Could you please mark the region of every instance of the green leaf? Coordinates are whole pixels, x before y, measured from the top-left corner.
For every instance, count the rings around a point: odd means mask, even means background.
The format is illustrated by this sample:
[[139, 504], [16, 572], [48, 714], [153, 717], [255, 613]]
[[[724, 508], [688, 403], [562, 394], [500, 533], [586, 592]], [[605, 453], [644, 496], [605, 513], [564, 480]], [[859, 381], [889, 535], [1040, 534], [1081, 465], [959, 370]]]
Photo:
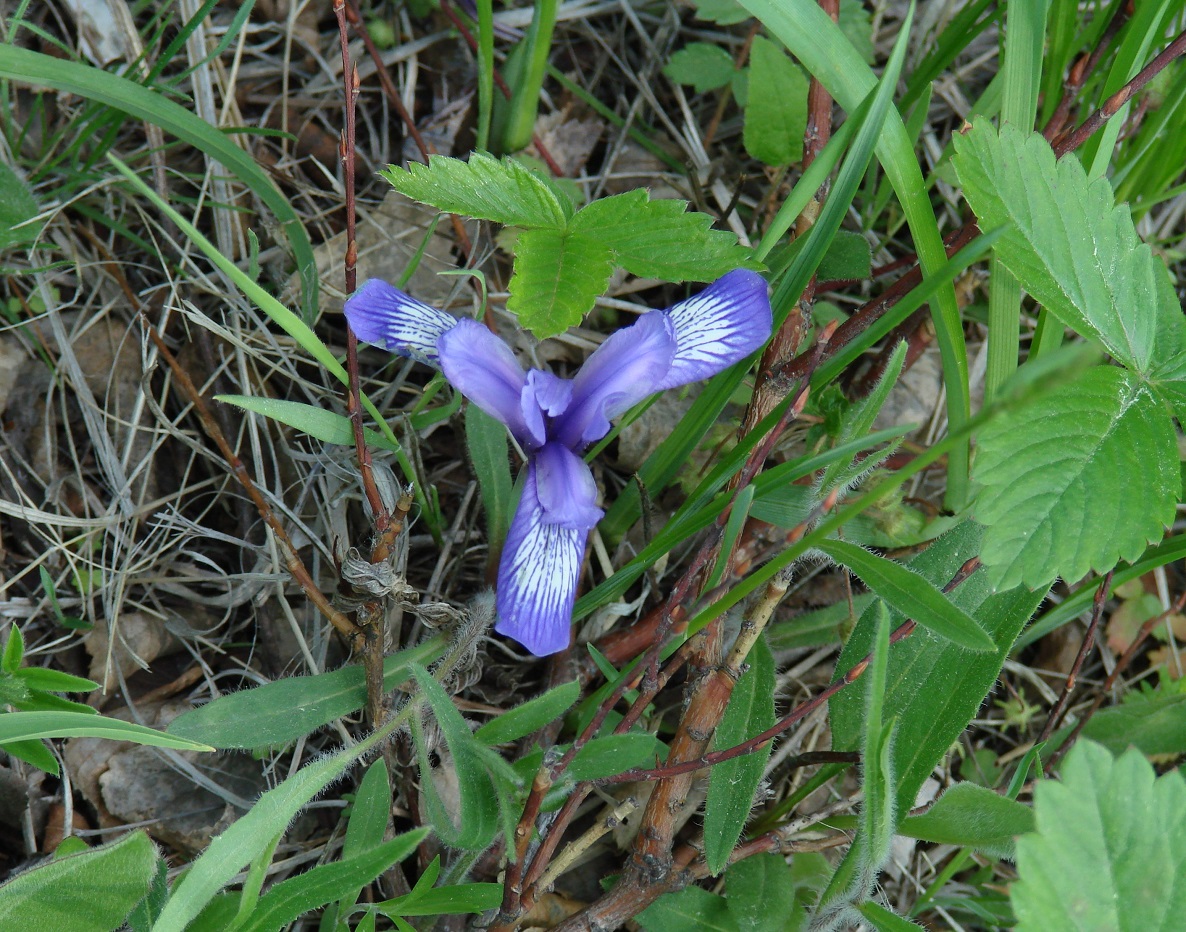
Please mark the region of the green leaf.
[[1114, 754], [1119, 754], [1132, 746], [1147, 755], [1178, 755], [1186, 753], [1186, 695], [1158, 691], [1150, 695], [1130, 693], [1121, 705], [1098, 711], [1084, 726], [1083, 735], [1100, 744]]
[[1064, 325], [1101, 342], [1114, 357], [1141, 373], [1148, 372], [1153, 355], [1158, 322], [1156, 277], [1160, 263], [1137, 237], [1127, 206], [1115, 207], [1111, 183], [1102, 177], [1090, 182], [1079, 160], [1071, 155], [1056, 161], [1052, 149], [1039, 133], [1027, 134], [1008, 124], [998, 134], [987, 120], [977, 120], [968, 133], [956, 136], [954, 163], [966, 196], [982, 227], [1007, 226], [1007, 230], [994, 247], [999, 258], [1025, 289]]
[[132, 742], [144, 745], [184, 750], [211, 751], [215, 749], [205, 744], [124, 721], [99, 715], [70, 711], [20, 711], [0, 714], [0, 746], [16, 741], [47, 738], [93, 737]]
[[22, 226], [38, 215], [38, 206], [25, 182], [6, 164], [0, 160], [0, 252], [14, 245], [32, 241], [40, 233], [35, 225]]
[[595, 780], [619, 774], [635, 768], [649, 768], [655, 766], [657, 756], [663, 752], [663, 745], [656, 736], [647, 733], [632, 732], [624, 734], [603, 736], [592, 739], [576, 753], [566, 773], [574, 781]]
[[898, 915], [875, 901], [869, 900], [859, 905], [859, 910], [877, 932], [909, 932], [923, 928], [910, 920]]
[[236, 178], [246, 185], [273, 213], [287, 236], [302, 279], [304, 312], [307, 319], [312, 320], [318, 309], [317, 266], [309, 238], [296, 212], [268, 175], [249, 154], [226, 135], [183, 106], [129, 79], [85, 65], [7, 44], [0, 45], [0, 77], [24, 86], [48, 87], [78, 95], [158, 126], [217, 160]]
[[534, 732], [553, 721], [569, 709], [580, 695], [580, 683], [574, 680], [556, 687], [502, 714], [480, 727], [473, 735], [475, 741], [490, 746], [511, 742]]
[[467, 161], [436, 155], [430, 157], [429, 164], [411, 163], [407, 169], [392, 165], [380, 173], [399, 192], [412, 199], [447, 212], [518, 227], [563, 230], [571, 211], [566, 197], [559, 193], [542, 177], [511, 158], [498, 159], [475, 151]]
[[[304, 403], [264, 397], [237, 395], [217, 395], [215, 400], [259, 414], [301, 431], [325, 443], [347, 446], [353, 446], [355, 441], [352, 423], [346, 416]], [[368, 445], [396, 452], [400, 449], [380, 433], [364, 427], [364, 439]]]
[[729, 867], [725, 875], [726, 907], [735, 919], [738, 928], [751, 932], [785, 932], [789, 928], [799, 928], [795, 920], [804, 912], [795, 904], [795, 884], [788, 865], [782, 857], [768, 853], [761, 853], [743, 859]]
[[[704, 817], [704, 855], [710, 871], [716, 876], [724, 869], [746, 823], [771, 750], [771, 743], [746, 755], [721, 762], [711, 768]], [[774, 724], [775, 665], [773, 656], [764, 639], [758, 639], [748, 655], [749, 668], [737, 682], [713, 739], [713, 751], [720, 751], [740, 744]]]
[[[360, 667], [353, 665], [323, 674], [285, 678], [266, 685], [226, 695], [177, 717], [168, 725], [170, 734], [202, 741], [222, 749], [252, 749], [286, 745], [339, 718], [361, 709], [366, 701], [364, 674]], [[411, 663], [430, 663], [440, 656], [445, 646], [444, 637], [438, 637], [390, 656], [384, 660], [384, 689], [392, 690], [409, 679]]]
[[988, 528], [981, 556], [996, 587], [1007, 588], [1023, 583], [1033, 588], [1047, 585], [1058, 576], [1077, 581], [1093, 569], [1104, 574], [1121, 559], [1133, 561], [1172, 524], [1181, 483], [1175, 430], [1167, 410], [1145, 385], [1120, 368], [1102, 366], [1086, 370], [1071, 381], [1027, 401], [991, 421], [981, 433], [973, 476], [982, 487], [975, 508], [976, 519]]
[[502, 885], [495, 883], [470, 883], [434, 888], [412, 893], [376, 904], [376, 909], [389, 917], [432, 916], [454, 914], [477, 913], [498, 907], [502, 899]]
[[692, 86], [697, 93], [704, 93], [728, 85], [733, 79], [735, 72], [734, 62], [730, 55], [720, 46], [707, 43], [694, 42], [673, 53], [663, 71], [666, 76], [677, 83]]
[[153, 843], [143, 831], [138, 831], [108, 845], [50, 861], [18, 875], [0, 887], [0, 915], [6, 928], [17, 930], [51, 929], [55, 932], [104, 932], [119, 928], [132, 909], [148, 893], [156, 872], [159, 858]]
[[487, 519], [488, 537], [491, 549], [491, 562], [496, 563], [509, 526], [514, 494], [509, 462], [509, 448], [506, 429], [503, 424], [484, 412], [476, 404], [469, 404], [466, 409], [465, 420], [466, 439], [469, 456], [479, 487]]
[[878, 620], [872, 660], [865, 677], [866, 709], [862, 741], [862, 793], [860, 845], [853, 848], [859, 855], [858, 861], [864, 868], [861, 876], [871, 882], [888, 859], [899, 811], [896, 805], [893, 747], [894, 720], [885, 721], [885, 699], [889, 649], [890, 620], [888, 611], [882, 602], [873, 606]]
[[802, 158], [807, 115], [808, 78], [783, 50], [759, 34], [754, 38], [750, 54], [749, 86], [745, 110], [744, 143], [746, 150], [754, 157], [771, 166], [786, 166]]
[[437, 724], [452, 756], [459, 796], [459, 811], [455, 816], [447, 810], [432, 781], [431, 770], [423, 741], [416, 742], [421, 772], [421, 792], [436, 832], [446, 844], [471, 850], [481, 849], [489, 843], [497, 828], [498, 814], [494, 787], [479, 754], [474, 751], [475, 742], [468, 726], [441, 685], [422, 667], [413, 664], [412, 672], [430, 705]]
[[0, 656], [0, 673], [12, 674], [19, 670], [24, 654], [24, 642], [20, 627], [14, 623], [10, 628], [9, 636], [6, 640], [3, 652]]
[[45, 772], [55, 776], [60, 775], [60, 769], [56, 758], [41, 740], [32, 739], [26, 740], [3, 742], [3, 750], [9, 755], [20, 759]]
[[1180, 929], [1186, 910], [1186, 782], [1178, 770], [1157, 778], [1149, 762], [1134, 749], [1115, 759], [1098, 745], [1081, 740], [1067, 756], [1060, 781], [1042, 780], [1035, 786], [1036, 833], [1022, 836], [1017, 843], [1018, 880], [1009, 889], [1020, 932], [1061, 932], [1065, 930], [1117, 930], [1121, 932], [1169, 932]]
[[645, 932], [688, 932], [693, 929], [699, 932], [741, 932], [738, 922], [730, 912], [725, 898], [695, 886], [690, 886], [678, 892], [663, 895], [634, 918]]
[[239, 932], [278, 932], [303, 914], [347, 895], [352, 890], [370, 883], [382, 872], [409, 855], [428, 834], [427, 827], [403, 834], [363, 854], [333, 863], [319, 865], [304, 873], [276, 884], [261, 899], [245, 925], [241, 926]]
[[[1019, 589], [994, 594], [986, 574], [978, 572], [950, 593], [952, 603], [976, 620], [998, 646], [995, 653], [974, 652], [920, 629], [890, 649], [886, 691], [883, 707], [885, 717], [897, 720], [892, 759], [897, 782], [897, 811], [905, 813], [913, 807], [920, 787], [974, 716], [994, 683], [1021, 629], [1045, 594]], [[966, 561], [980, 552], [980, 528], [967, 521], [939, 539], [909, 563], [911, 569], [934, 585], [943, 586]], [[860, 690], [843, 689], [830, 702], [834, 749], [859, 750], [866, 704]], [[871, 652], [876, 625], [876, 603], [862, 614], [837, 663], [837, 675], [842, 674]], [[905, 620], [901, 613], [891, 612], [891, 628]]]
[[[381, 845], [387, 829], [392, 796], [389, 776], [384, 759], [378, 758], [367, 770], [359, 786], [352, 805], [341, 855], [343, 861], [371, 852]], [[339, 896], [338, 912], [343, 915], [352, 908], [361, 892], [361, 883]]]
[[27, 667], [14, 673], [29, 689], [44, 692], [88, 692], [98, 689], [100, 684], [85, 678], [50, 669]]
[[750, 13], [743, 8], [734, 0], [692, 0], [697, 10], [696, 15], [698, 19], [715, 22], [719, 25], [732, 25], [750, 19]]
[[510, 294], [506, 308], [518, 317], [520, 325], [542, 339], [556, 335], [577, 324], [593, 306], [595, 299], [605, 291], [613, 268], [613, 259], [610, 249], [591, 235], [573, 230], [532, 229], [522, 232], [517, 239], [513, 274], [508, 287]]
[[1015, 836], [1034, 830], [1033, 809], [981, 786], [966, 781], [951, 786], [925, 814], [904, 817], [897, 830], [903, 835], [940, 844], [948, 844], [977, 848], [995, 857], [1012, 858]]
[[914, 619], [917, 624], [970, 650], [991, 652], [996, 650], [994, 642], [967, 613], [955, 607], [941, 591], [921, 576], [906, 567], [847, 542], [830, 540], [820, 544], [820, 549], [837, 562], [847, 567], [884, 601], [904, 616]]
[[739, 244], [734, 234], [712, 229], [713, 218], [701, 212], [687, 210], [687, 202], [673, 199], [651, 199], [643, 188], [599, 199], [582, 208], [572, 219], [570, 229], [597, 241], [611, 251], [614, 261], [633, 275], [670, 281], [712, 281], [737, 267], [760, 268], [747, 249]]

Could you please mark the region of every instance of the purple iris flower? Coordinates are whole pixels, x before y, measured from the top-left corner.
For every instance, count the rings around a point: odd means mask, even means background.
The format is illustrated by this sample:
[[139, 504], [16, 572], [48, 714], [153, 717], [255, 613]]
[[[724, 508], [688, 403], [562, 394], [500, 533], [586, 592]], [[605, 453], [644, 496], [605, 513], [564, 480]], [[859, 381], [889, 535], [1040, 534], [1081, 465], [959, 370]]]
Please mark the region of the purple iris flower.
[[612, 420], [652, 393], [707, 378], [744, 358], [765, 343], [771, 333], [772, 317], [765, 279], [753, 272], [739, 269], [729, 273], [697, 295], [664, 311], [647, 313], [606, 339], [570, 380], [536, 368], [524, 371], [509, 346], [478, 322], [433, 309], [381, 280], [369, 279], [345, 303], [345, 315], [358, 338], [440, 369], [451, 384], [473, 403], [505, 425], [528, 457], [519, 505], [508, 532], [498, 574], [496, 630], [520, 642], [535, 655], [544, 656], [568, 647], [572, 612], [586, 537], [603, 515], [594, 478], [581, 453], [609, 432]]

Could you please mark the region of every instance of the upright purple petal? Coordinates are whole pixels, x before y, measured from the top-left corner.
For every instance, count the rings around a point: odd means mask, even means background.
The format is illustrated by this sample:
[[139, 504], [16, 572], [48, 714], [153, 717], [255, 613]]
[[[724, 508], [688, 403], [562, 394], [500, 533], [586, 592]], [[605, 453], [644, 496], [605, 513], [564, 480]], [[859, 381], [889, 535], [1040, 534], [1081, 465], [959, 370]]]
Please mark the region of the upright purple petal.
[[547, 371], [536, 369], [532, 369], [527, 372], [525, 385], [520, 398], [521, 410], [528, 428], [539, 444], [544, 443], [547, 431], [547, 419], [562, 414], [570, 404], [573, 384], [570, 380], [562, 379]]
[[648, 313], [639, 318], [635, 323], [614, 333], [589, 357], [573, 380], [572, 399], [567, 411], [554, 424], [554, 437], [574, 450], [602, 438], [610, 430], [610, 421], [663, 386], [676, 350], [675, 332], [666, 314]]
[[665, 389], [708, 378], [747, 356], [763, 345], [769, 337], [772, 329], [772, 315], [765, 278], [744, 268], [727, 274], [694, 297], [679, 303], [663, 313], [671, 322], [675, 333], [676, 348], [671, 368], [656, 389]]
[[596, 504], [598, 489], [589, 467], [582, 458], [562, 444], [553, 442], [546, 445], [535, 454], [534, 461], [538, 500], [543, 510], [543, 521], [561, 526], [589, 531], [600, 520], [604, 513]]
[[539, 446], [544, 440], [529, 429], [522, 412], [521, 396], [525, 383], [525, 373], [507, 344], [478, 322], [463, 318], [437, 341], [441, 369], [450, 383], [481, 409], [507, 426], [520, 443], [529, 447]]
[[535, 465], [529, 463], [520, 503], [511, 524], [500, 563], [496, 602], [498, 617], [495, 630], [520, 642], [534, 655], [543, 656], [562, 650], [569, 645], [572, 614], [587, 530], [565, 527], [544, 521], [544, 509], [538, 498]]
[[345, 302], [344, 311], [351, 328], [360, 341], [379, 345], [399, 355], [409, 357], [436, 367], [440, 366], [437, 344], [440, 337], [458, 323], [457, 318], [420, 302], [382, 280], [372, 278], [364, 282]]

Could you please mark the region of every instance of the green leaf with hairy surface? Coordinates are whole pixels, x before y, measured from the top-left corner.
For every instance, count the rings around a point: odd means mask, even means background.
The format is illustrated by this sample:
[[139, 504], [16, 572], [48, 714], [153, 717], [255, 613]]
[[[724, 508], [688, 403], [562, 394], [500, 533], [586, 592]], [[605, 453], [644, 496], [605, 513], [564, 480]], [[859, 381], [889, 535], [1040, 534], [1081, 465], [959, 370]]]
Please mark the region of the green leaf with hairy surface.
[[[38, 214], [38, 206], [25, 182], [5, 162], [0, 162], [0, 251], [19, 244], [32, 241], [40, 232], [37, 225], [28, 223]], [[730, 60], [730, 74], [732, 69]]]
[[[216, 395], [215, 400], [264, 416], [298, 430], [325, 443], [347, 446], [353, 446], [355, 442], [353, 427], [349, 417], [304, 403], [264, 397], [236, 395]], [[364, 439], [368, 445], [398, 453], [400, 448], [381, 434], [369, 428], [363, 428]]]
[[224, 133], [178, 103], [127, 78], [62, 58], [21, 48], [9, 43], [0, 45], [0, 77], [24, 86], [46, 87], [79, 95], [160, 127], [220, 162], [236, 178], [242, 182], [272, 211], [288, 239], [301, 277], [305, 319], [310, 322], [316, 315], [318, 306], [317, 266], [309, 238], [296, 212], [268, 175], [251, 156]]
[[16, 930], [52, 930], [56, 932], [95, 932], [120, 928], [130, 912], [148, 892], [155, 876], [159, 859], [155, 846], [143, 831], [136, 831], [111, 844], [53, 860], [18, 875], [0, 887], [0, 915], [6, 928]]
[[26, 667], [12, 674], [32, 690], [46, 692], [89, 692], [100, 688], [100, 684], [85, 678], [54, 670], [43, 668]]
[[443, 211], [517, 227], [563, 230], [572, 212], [567, 197], [560, 193], [545, 179], [512, 158], [499, 159], [476, 151], [467, 161], [438, 155], [430, 156], [428, 165], [410, 163], [407, 169], [392, 165], [380, 173], [398, 191], [405, 196]]
[[263, 896], [245, 924], [237, 927], [237, 932], [278, 932], [305, 913], [346, 896], [353, 890], [370, 883], [381, 873], [410, 854], [429, 833], [426, 827], [401, 835], [362, 854], [331, 863], [319, 865], [303, 873], [276, 884]]
[[465, 426], [467, 449], [479, 487], [487, 519], [488, 539], [491, 548], [490, 561], [495, 565], [509, 526], [511, 512], [514, 502], [514, 491], [509, 462], [509, 448], [507, 431], [503, 424], [484, 412], [475, 404], [469, 404], [465, 414]]
[[1097, 711], [1083, 728], [1083, 735], [1102, 745], [1114, 754], [1119, 754], [1131, 746], [1148, 755], [1180, 755], [1186, 752], [1186, 695], [1158, 690], [1149, 694], [1134, 691], [1128, 694], [1121, 705]]
[[1046, 586], [1058, 576], [1077, 581], [1093, 569], [1104, 574], [1121, 559], [1133, 561], [1172, 524], [1181, 487], [1176, 436], [1170, 414], [1150, 390], [1133, 375], [1113, 366], [1100, 366], [1086, 370], [1071, 381], [1037, 395], [990, 421], [981, 433], [973, 476], [981, 487], [974, 510], [978, 521], [987, 527], [981, 557], [995, 586], [1004, 589], [1023, 583], [1032, 588]]
[[904, 917], [900, 916], [873, 900], [868, 900], [857, 907], [860, 913], [877, 932], [915, 932], [923, 927]]
[[[975, 715], [996, 679], [1018, 634], [1044, 596], [1044, 591], [1034, 592], [1022, 588], [994, 594], [986, 574], [978, 571], [948, 595], [951, 602], [975, 620], [997, 645], [995, 653], [974, 652], [920, 629], [890, 648], [883, 713], [897, 721], [893, 750], [898, 812], [910, 811], [920, 787]], [[937, 587], [945, 585], [966, 562], [980, 552], [981, 528], [967, 521], [939, 539], [909, 563], [910, 568]], [[835, 750], [859, 750], [865, 702], [860, 689], [844, 688], [829, 702]], [[836, 665], [837, 677], [870, 653], [876, 628], [876, 602], [860, 617]], [[906, 618], [891, 609], [891, 628], [900, 625]]]
[[983, 227], [1007, 226], [1007, 232], [996, 242], [995, 253], [1028, 292], [1064, 325], [1103, 344], [1114, 357], [1141, 373], [1148, 372], [1154, 352], [1158, 322], [1156, 294], [1160, 262], [1137, 237], [1128, 207], [1115, 205], [1111, 183], [1102, 177], [1090, 182], [1080, 162], [1072, 154], [1058, 160], [1044, 137], [1007, 125], [998, 133], [987, 120], [977, 120], [967, 133], [954, 137], [954, 164], [968, 201]]
[[0, 747], [10, 742], [46, 738], [94, 737], [183, 750], [210, 751], [215, 749], [205, 743], [159, 731], [136, 724], [96, 714], [71, 711], [19, 711], [0, 713]]
[[735, 67], [732, 57], [721, 46], [694, 41], [672, 54], [662, 73], [677, 83], [692, 86], [697, 93], [703, 93], [723, 87], [731, 82], [735, 74]]
[[635, 190], [599, 199], [582, 208], [572, 219], [569, 229], [596, 241], [610, 250], [614, 262], [634, 275], [678, 282], [688, 281], [709, 282], [739, 267], [761, 268], [748, 249], [738, 244], [735, 234], [712, 229], [713, 218], [701, 212], [688, 210], [686, 201], [671, 199], [651, 199], [644, 189]]
[[409, 894], [376, 904], [376, 909], [389, 917], [437, 916], [441, 915], [477, 913], [498, 907], [502, 899], [502, 885], [495, 883], [468, 883], [427, 889], [420, 892], [414, 891]]
[[902, 565], [844, 541], [830, 540], [820, 544], [820, 549], [834, 560], [848, 568], [885, 602], [906, 617], [914, 619], [917, 624], [944, 638], [971, 650], [993, 652], [996, 648], [994, 642], [967, 613], [954, 606], [941, 591], [921, 576]]
[[874, 607], [877, 617], [877, 627], [871, 661], [866, 676], [865, 688], [866, 704], [861, 753], [862, 768], [861, 843], [858, 849], [863, 879], [870, 884], [888, 859], [899, 811], [896, 805], [893, 747], [894, 719], [884, 716], [889, 647], [890, 621], [889, 612], [884, 603], [877, 603]]
[[656, 760], [665, 750], [663, 743], [655, 736], [649, 733], [631, 732], [626, 734], [608, 735], [595, 738], [586, 743], [575, 755], [566, 772], [567, 776], [576, 781], [595, 780], [619, 774], [637, 768], [648, 768], [656, 766]]
[[14, 623], [10, 628], [0, 659], [0, 673], [11, 674], [19, 670], [24, 654], [24, 641], [20, 626]]
[[1178, 770], [1158, 778], [1149, 762], [1134, 749], [1114, 759], [1103, 747], [1082, 740], [1068, 753], [1059, 781], [1041, 779], [1034, 789], [1037, 830], [1017, 840], [1017, 881], [1009, 889], [1020, 932], [1061, 932], [1065, 930], [1115, 930], [1119, 932], [1169, 932], [1180, 929], [1186, 910], [1186, 781]]
[[440, 683], [423, 667], [413, 663], [411, 668], [415, 679], [429, 702], [436, 722], [451, 754], [458, 792], [458, 813], [451, 813], [436, 790], [424, 742], [417, 737], [419, 729], [413, 728], [421, 775], [421, 792], [435, 831], [446, 844], [470, 850], [479, 850], [488, 844], [499, 826], [495, 789], [480, 756], [474, 749], [476, 744], [468, 725]]
[[[715, 876], [724, 869], [746, 823], [771, 750], [771, 743], [749, 753], [717, 764], [711, 768], [704, 817], [704, 854], [707, 865]], [[751, 649], [747, 659], [749, 667], [736, 683], [723, 717], [713, 737], [713, 751], [719, 751], [734, 747], [774, 725], [775, 662], [766, 641], [760, 638]]]
[[475, 741], [487, 745], [496, 745], [514, 741], [536, 731], [565, 713], [580, 696], [580, 683], [574, 680], [556, 687], [502, 714], [480, 727], [474, 734]]
[[934, 843], [964, 846], [978, 849], [996, 857], [1013, 858], [1015, 836], [1034, 830], [1034, 816], [1031, 808], [976, 784], [962, 782], [951, 786], [925, 814], [904, 817], [897, 830], [900, 834]]
[[686, 932], [693, 929], [699, 932], [741, 932], [741, 928], [729, 909], [725, 898], [695, 886], [690, 886], [677, 892], [662, 895], [634, 918], [644, 932]]
[[[289, 677], [261, 686], [225, 695], [179, 716], [169, 724], [169, 734], [201, 741], [222, 749], [253, 749], [286, 745], [339, 718], [361, 709], [366, 703], [364, 676], [361, 667], [351, 666], [312, 676]], [[384, 689], [390, 692], [411, 678], [410, 665], [430, 663], [439, 658], [446, 647], [445, 637], [440, 636], [389, 656], [384, 660]]]
[[[381, 757], [368, 767], [360, 783], [351, 808], [341, 855], [343, 861], [368, 853], [382, 845], [387, 828], [392, 799], [390, 781], [385, 762]], [[355, 904], [364, 884], [360, 883], [339, 897], [338, 911], [344, 916]]]
[[788, 864], [783, 857], [769, 853], [761, 853], [743, 859], [730, 866], [724, 875], [727, 908], [736, 921], [738, 928], [751, 932], [785, 932], [798, 929], [805, 915], [803, 909], [795, 903], [795, 883]]
[[749, 87], [745, 109], [743, 139], [746, 150], [753, 156], [768, 165], [778, 167], [788, 165], [802, 158], [807, 116], [808, 78], [781, 48], [759, 34], [754, 37], [750, 54]]
[[556, 335], [579, 323], [593, 306], [595, 299], [605, 291], [614, 265], [611, 250], [591, 234], [571, 230], [534, 229], [525, 231], [517, 237], [513, 274], [508, 286], [510, 294], [506, 309], [518, 317], [520, 325], [542, 339]]

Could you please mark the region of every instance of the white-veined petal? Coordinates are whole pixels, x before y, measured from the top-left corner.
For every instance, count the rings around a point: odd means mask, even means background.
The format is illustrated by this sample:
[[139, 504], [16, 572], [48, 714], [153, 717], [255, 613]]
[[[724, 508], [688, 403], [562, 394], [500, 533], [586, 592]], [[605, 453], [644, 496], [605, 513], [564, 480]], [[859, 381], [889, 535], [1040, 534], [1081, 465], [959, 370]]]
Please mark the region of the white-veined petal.
[[459, 322], [452, 315], [426, 305], [380, 279], [368, 279], [345, 302], [344, 311], [351, 328], [360, 341], [379, 345], [399, 355], [410, 357], [436, 367], [440, 366], [437, 345], [438, 339]]

